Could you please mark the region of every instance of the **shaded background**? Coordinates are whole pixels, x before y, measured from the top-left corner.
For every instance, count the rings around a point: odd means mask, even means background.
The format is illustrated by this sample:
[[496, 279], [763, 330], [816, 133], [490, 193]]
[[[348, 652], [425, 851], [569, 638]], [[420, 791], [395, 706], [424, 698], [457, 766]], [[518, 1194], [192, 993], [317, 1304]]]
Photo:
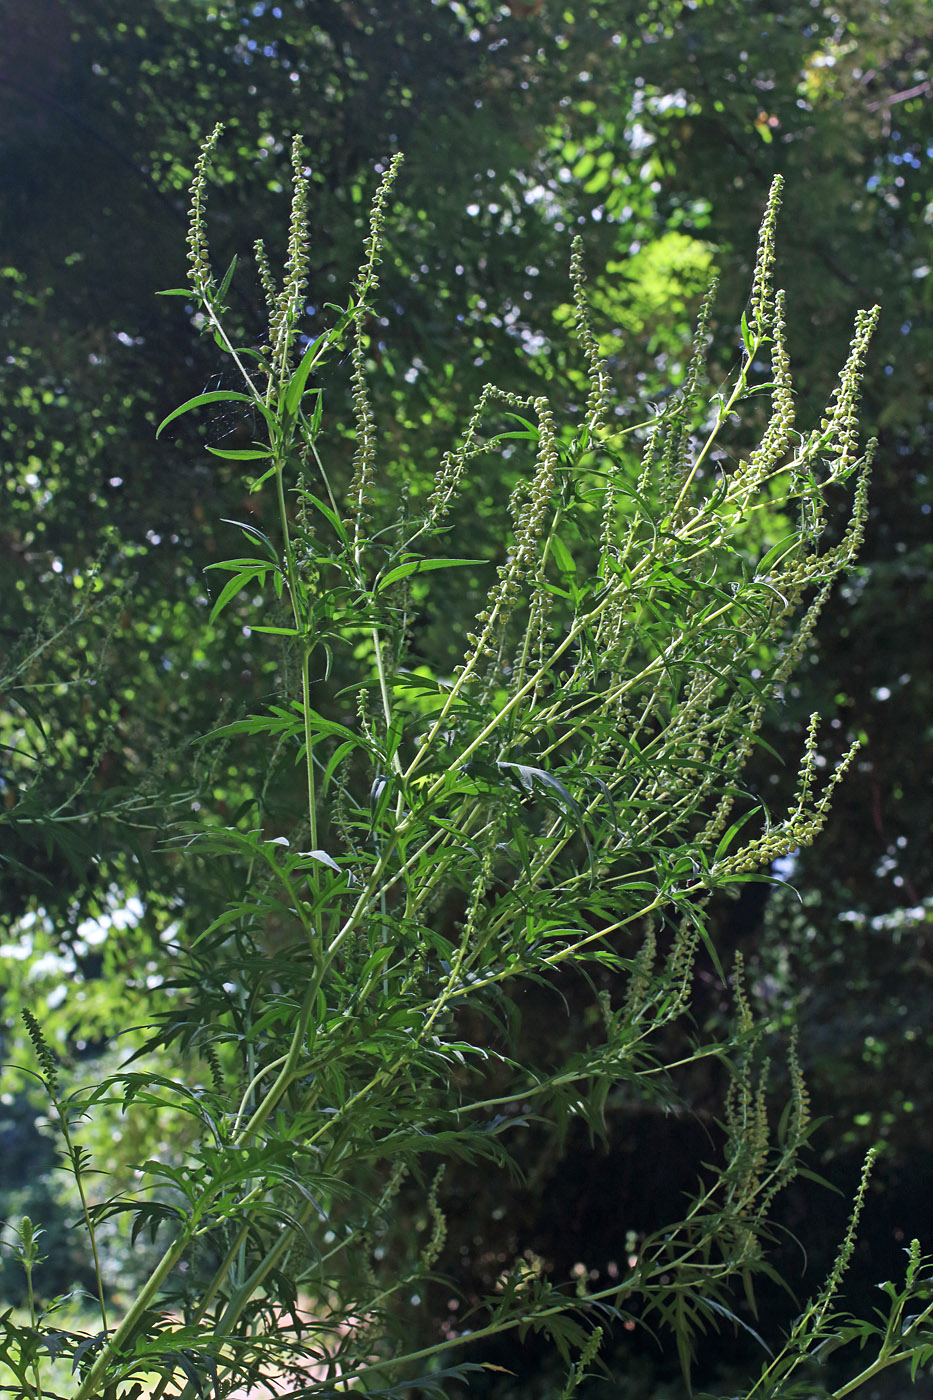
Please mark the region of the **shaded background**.
[[[210, 233], [219, 266], [263, 234], [275, 256], [285, 248], [290, 133], [305, 135], [315, 227], [307, 334], [318, 332], [354, 274], [367, 203], [390, 152], [407, 157], [388, 236], [376, 352], [386, 495], [424, 481], [484, 382], [572, 399], [581, 381], [565, 350], [570, 232], [583, 232], [593, 305], [624, 426], [670, 395], [682, 378], [692, 321], [713, 269], [721, 278], [709, 371], [715, 381], [733, 365], [759, 219], [772, 174], [786, 175], [776, 279], [788, 289], [789, 339], [801, 416], [818, 415], [844, 357], [857, 307], [884, 307], [863, 393], [862, 424], [880, 437], [870, 527], [860, 566], [823, 616], [819, 652], [808, 657], [765, 735], [788, 769], [762, 751], [749, 777], [771, 807], [782, 807], [810, 711], [824, 714], [828, 761], [858, 733], [867, 741], [820, 842], [787, 872], [797, 892], [755, 890], [719, 914], [722, 958], [743, 949], [757, 1000], [779, 1037], [796, 1020], [816, 1113], [827, 1115], [812, 1164], [850, 1195], [866, 1145], [884, 1140], [853, 1280], [854, 1302], [872, 1307], [871, 1282], [900, 1272], [903, 1245], [931, 1229], [931, 911], [929, 874], [931, 307], [933, 226], [929, 7], [924, 0], [764, 3], [551, 3], [287, 3], [6, 0], [0, 15], [0, 445], [2, 452], [0, 571], [0, 838], [7, 1025], [20, 997], [40, 998], [73, 1052], [100, 1054], [130, 1008], [156, 996], [164, 974], [164, 932], [183, 907], [193, 924], [223, 895], [210, 868], [177, 864], [161, 844], [171, 822], [200, 803], [231, 811], [267, 777], [246, 757], [195, 760], [191, 738], [260, 704], [278, 680], [278, 657], [231, 606], [212, 630], [204, 568], [228, 543], [223, 518], [261, 509], [231, 467], [204, 454], [202, 440], [246, 446], [253, 428], [231, 415], [154, 440], [155, 425], [179, 402], [219, 383], [216, 348], [196, 336], [179, 300], [154, 295], [184, 282], [187, 191], [199, 142], [218, 118], [227, 125], [211, 184]], [[529, 1182], [449, 1180], [449, 1267], [468, 1283], [528, 1250], [564, 1276], [577, 1264], [602, 1271], [625, 1251], [625, 1235], [669, 1219], [712, 1149], [721, 1086], [708, 1069], [678, 1087], [686, 1111], [657, 1117], [628, 1102], [611, 1103], [607, 1150], [528, 1137], [514, 1145]], [[0, 1150], [9, 1149], [0, 1213], [17, 1213], [54, 1194], [47, 1152], [24, 1102], [7, 1094], [0, 1108]], [[777, 1260], [805, 1293], [832, 1257], [846, 1205], [803, 1183], [784, 1198], [782, 1222], [807, 1243], [811, 1276], [788, 1243]], [[338, 483], [350, 473], [343, 365], [326, 375], [327, 463]], [[508, 481], [476, 481], [468, 553], [492, 554]], [[634, 1394], [662, 1393], [667, 1373], [656, 1352], [620, 1337], [616, 1361]], [[260, 337], [262, 293], [244, 258], [232, 307], [247, 340]], [[438, 573], [433, 628], [453, 629], [472, 609]], [[701, 1030], [726, 1014], [724, 991], [706, 968], [695, 1011]], [[528, 996], [521, 1033], [530, 1046], [554, 1022], [556, 1001]], [[298, 804], [283, 772], [264, 819], [286, 831]], [[566, 1040], [575, 1043], [577, 989], [567, 984]], [[548, 1384], [528, 1349], [527, 1393]], [[706, 1364], [722, 1368], [733, 1347], [714, 1340]]]

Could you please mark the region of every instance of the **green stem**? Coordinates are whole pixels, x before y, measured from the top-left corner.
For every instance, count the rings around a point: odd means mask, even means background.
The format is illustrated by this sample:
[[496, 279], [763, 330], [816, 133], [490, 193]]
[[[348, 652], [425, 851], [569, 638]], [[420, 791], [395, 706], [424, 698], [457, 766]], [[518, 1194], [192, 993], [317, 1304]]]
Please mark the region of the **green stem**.
[[717, 420], [701, 450], [698, 454], [689, 473], [684, 481], [670, 514], [671, 519], [675, 518], [698, 471], [717, 440], [720, 429], [729, 416], [736, 403], [744, 396], [747, 389], [747, 375], [762, 341], [762, 336], [757, 336], [751, 351], [747, 352], [746, 358], [740, 370], [736, 384], [726, 404], [721, 407]]
[[281, 1067], [285, 1062], [287, 1057], [283, 1055], [262, 1067], [252, 1078], [241, 1096], [240, 1103], [232, 1125], [235, 1134], [242, 1120], [252, 1093], [263, 1079], [272, 1071]]
[[316, 805], [316, 786], [313, 761], [311, 719], [312, 713], [310, 671], [310, 648], [304, 642], [301, 666], [302, 699], [307, 789], [308, 815], [311, 849], [318, 849], [318, 835]]
[[[240, 1226], [213, 1278], [201, 1298], [192, 1318], [194, 1324], [200, 1323], [228, 1274], [249, 1232], [249, 1222], [244, 1222]], [[149, 1400], [162, 1400], [165, 1391], [171, 1380], [171, 1373], [165, 1373]]]
[[232, 1141], [231, 1148], [240, 1147], [251, 1138], [273, 1110], [295, 1075], [321, 983], [322, 973], [320, 968], [306, 991], [287, 1053], [281, 1063], [281, 1068], [273, 1084], [255, 1110], [249, 1120]]
[[[898, 1325], [903, 1308], [903, 1300], [894, 1317], [889, 1321], [887, 1333], [883, 1341], [880, 1353], [876, 1360], [845, 1385], [833, 1392], [832, 1400], [841, 1400], [885, 1369], [910, 1359], [916, 1354], [916, 1348], [912, 1346], [906, 1349], [891, 1350], [896, 1339], [891, 1334], [894, 1327]], [[933, 1315], [933, 1302], [920, 1313], [914, 1317], [907, 1328], [896, 1340], [903, 1342], [908, 1339], [910, 1333], [916, 1333]]]
[[[859, 1388], [876, 1375], [892, 1366], [911, 1359], [915, 1354], [915, 1347], [910, 1349], [892, 1353], [883, 1353], [878, 1359], [845, 1385], [832, 1393], [832, 1400], [841, 1400]], [[927, 1308], [925, 1316], [929, 1313]]]
[[52, 1100], [58, 1113], [59, 1121], [81, 1202], [83, 1217], [92, 1252], [100, 1313], [104, 1332], [109, 1329], [101, 1267], [94, 1226], [91, 1219], [84, 1185], [82, 1166], [71, 1136], [67, 1115], [56, 1096], [52, 1093]]
[[[269, 1249], [264, 1257], [232, 1295], [210, 1331], [213, 1340], [229, 1335], [247, 1305], [271, 1270], [291, 1243], [293, 1232], [283, 1231], [274, 1245]], [[211, 1291], [215, 1294], [231, 1265], [240, 1241], [248, 1227], [243, 1225], [235, 1250], [233, 1246], [211, 1285]], [[310, 1202], [305, 1202], [296, 1217], [297, 1229], [301, 1230], [314, 1208]], [[191, 1400], [192, 1391], [190, 1381], [179, 1395], [178, 1400]], [[160, 1400], [161, 1389], [151, 1400]], [[199, 1311], [198, 1317], [203, 1316], [203, 1311]]]
[[181, 1233], [165, 1253], [149, 1277], [124, 1318], [101, 1350], [94, 1364], [72, 1400], [96, 1400], [100, 1393], [99, 1387], [112, 1360], [118, 1355], [123, 1344], [133, 1336], [143, 1315], [156, 1297], [164, 1281], [181, 1259], [191, 1239], [191, 1221], [188, 1228]]
[[274, 474], [286, 578], [294, 624], [299, 634], [302, 651], [300, 669], [301, 676], [309, 830], [312, 848], [316, 849], [318, 845], [315, 778], [312, 752], [310, 662], [312, 647], [306, 634], [307, 621], [301, 602], [301, 583], [290, 534], [284, 488], [284, 470], [288, 451], [284, 449], [277, 455]]
[[[37, 1325], [34, 1291], [32, 1274], [33, 1268], [32, 1260], [23, 1259], [23, 1265], [26, 1277], [28, 1310], [31, 1328], [35, 1329]], [[32, 1367], [35, 1380], [34, 1386], [35, 1400], [42, 1400], [41, 1378], [37, 1352], [32, 1361]]]

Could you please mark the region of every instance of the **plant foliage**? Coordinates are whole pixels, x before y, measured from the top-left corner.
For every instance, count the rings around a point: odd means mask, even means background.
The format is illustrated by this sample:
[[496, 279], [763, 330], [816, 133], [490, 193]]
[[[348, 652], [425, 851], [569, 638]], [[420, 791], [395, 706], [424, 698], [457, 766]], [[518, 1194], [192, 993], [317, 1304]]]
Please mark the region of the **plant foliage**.
[[[229, 870], [230, 900], [205, 927], [179, 926], [173, 980], [144, 1047], [104, 1082], [69, 1090], [36, 1018], [26, 1025], [79, 1195], [91, 1252], [105, 1222], [127, 1217], [133, 1242], [150, 1239], [162, 1252], [115, 1323], [96, 1267], [100, 1329], [88, 1335], [58, 1327], [31, 1288], [39, 1232], [24, 1218], [12, 1243], [29, 1280], [27, 1322], [4, 1318], [0, 1357], [21, 1396], [121, 1400], [268, 1393], [287, 1396], [439, 1394], [477, 1369], [456, 1359], [462, 1347], [505, 1332], [546, 1334], [566, 1362], [568, 1397], [595, 1363], [605, 1330], [622, 1321], [670, 1332], [688, 1379], [698, 1335], [737, 1316], [733, 1294], [768, 1273], [769, 1212], [814, 1128], [794, 1048], [789, 1049], [791, 1099], [778, 1127], [769, 1122], [760, 1038], [736, 964], [732, 1032], [692, 1051], [728, 1065], [724, 1156], [680, 1219], [642, 1240], [611, 1288], [568, 1288], [520, 1259], [443, 1339], [412, 1350], [406, 1324], [444, 1251], [444, 1160], [508, 1165], [510, 1128], [531, 1116], [560, 1128], [579, 1116], [598, 1134], [608, 1092], [622, 1083], [644, 1098], [663, 1090], [663, 1030], [688, 1016], [697, 952], [717, 958], [705, 917], [711, 895], [768, 876], [771, 863], [815, 839], [854, 750], [819, 784], [818, 716], [812, 718], [792, 805], [782, 817], [750, 809], [741, 778], [769, 702], [781, 694], [835, 582], [853, 561], [864, 527], [871, 451], [857, 444], [857, 391], [877, 310], [861, 313], [833, 397], [816, 426], [797, 424], [781, 296], [771, 285], [780, 180], [766, 206], [736, 376], [711, 394], [704, 379], [710, 292], [682, 391], [644, 424], [621, 422], [586, 304], [581, 244], [570, 258], [576, 334], [586, 371], [585, 401], [564, 408], [487, 385], [425, 494], [389, 502], [381, 488], [369, 326], [389, 201], [401, 161], [392, 160], [374, 199], [363, 261], [347, 300], [317, 340], [302, 336], [309, 254], [308, 187], [301, 141], [292, 143], [294, 186], [285, 270], [277, 282], [262, 241], [254, 248], [269, 318], [263, 345], [243, 348], [227, 334], [227, 303], [236, 265], [216, 275], [208, 252], [205, 197], [219, 126], [203, 147], [192, 188], [188, 288], [176, 290], [238, 374], [237, 387], [196, 394], [163, 419], [160, 434], [184, 414], [225, 401], [251, 410], [257, 436], [248, 448], [210, 450], [250, 472], [249, 490], [272, 493], [276, 529], [228, 521], [239, 552], [212, 567], [218, 580], [212, 619], [256, 596], [252, 631], [287, 649], [284, 690], [264, 710], [219, 726], [205, 744], [255, 743], [292, 756], [307, 796], [303, 820], [287, 835], [270, 831], [261, 792], [239, 812], [178, 830], [179, 848]], [[885, 1284], [891, 1308], [882, 1328], [848, 1319], [835, 1302], [867, 1183], [867, 1171], [835, 1270], [749, 1394], [789, 1394], [795, 1372], [822, 1349], [854, 1340], [878, 1345], [860, 1380], [905, 1357], [916, 1367], [931, 1359], [929, 1270], [914, 1244], [904, 1289]], [[524, 1065], [471, 1031], [478, 1017], [508, 1026], [523, 981], [549, 982], [564, 967], [611, 973], [613, 992], [597, 997], [603, 1035], [556, 1066]], [[76, 1134], [87, 1117], [115, 1113], [183, 1123], [177, 1143], [140, 1162], [134, 1189], [102, 1195]], [[444, 549], [453, 511], [467, 509], [476, 472], [515, 474], [498, 558], [459, 559]], [[476, 613], [453, 668], [413, 644], [437, 570], [457, 570]], [[338, 493], [327, 471], [320, 366], [335, 353], [349, 354], [355, 432], [353, 479]], [[731, 465], [723, 448], [742, 405], [765, 396], [771, 409], [756, 448]], [[381, 1249], [406, 1177], [424, 1194], [424, 1232]], [[753, 568], [735, 539], [757, 529], [762, 548]], [[848, 524], [832, 529], [840, 497], [850, 500]], [[47, 1379], [62, 1358], [74, 1380]], [[203, 1066], [197, 1082], [173, 1063]]]

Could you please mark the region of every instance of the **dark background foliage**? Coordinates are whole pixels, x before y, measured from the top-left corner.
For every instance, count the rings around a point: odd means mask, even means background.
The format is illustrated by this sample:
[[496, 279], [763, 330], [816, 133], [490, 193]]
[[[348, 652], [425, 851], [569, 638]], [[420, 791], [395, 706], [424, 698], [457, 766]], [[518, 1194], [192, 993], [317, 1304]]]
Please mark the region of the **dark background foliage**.
[[[0, 793], [4, 941], [23, 948], [23, 916], [45, 910], [55, 948], [82, 986], [118, 989], [66, 999], [60, 1018], [73, 1046], [88, 1054], [116, 1029], [122, 997], [143, 1004], [162, 958], [161, 930], [183, 905], [195, 925], [222, 896], [209, 867], [181, 866], [161, 842], [193, 803], [224, 816], [262, 788], [264, 824], [286, 831], [295, 811], [289, 770], [260, 773], [248, 755], [197, 757], [192, 738], [262, 702], [278, 674], [276, 654], [233, 608], [211, 629], [205, 567], [230, 543], [223, 517], [263, 519], [233, 465], [205, 455], [202, 442], [248, 445], [252, 424], [227, 415], [155, 442], [154, 427], [174, 405], [217, 383], [218, 355], [173, 301], [153, 295], [184, 280], [186, 193], [200, 139], [219, 118], [227, 124], [212, 182], [210, 228], [219, 265], [264, 233], [278, 257], [287, 224], [289, 134], [305, 136], [316, 226], [307, 334], [323, 328], [356, 267], [364, 211], [387, 154], [405, 151], [375, 334], [387, 492], [422, 486], [485, 381], [572, 398], [580, 382], [564, 351], [569, 231], [584, 232], [594, 305], [625, 426], [679, 383], [692, 322], [712, 266], [722, 278], [709, 365], [714, 380], [731, 365], [761, 209], [773, 173], [787, 177], [776, 280], [788, 290], [790, 344], [802, 414], [826, 401], [859, 305], [884, 307], [863, 396], [862, 421], [880, 437], [870, 528], [859, 569], [825, 612], [819, 640], [765, 734], [787, 767], [762, 750], [749, 781], [776, 811], [787, 795], [808, 713], [823, 712], [831, 752], [860, 732], [868, 741], [819, 844], [786, 871], [799, 894], [758, 888], [718, 916], [720, 952], [745, 951], [754, 994], [781, 1033], [796, 1019], [817, 1111], [830, 1119], [817, 1139], [818, 1168], [848, 1191], [867, 1143], [887, 1141], [864, 1233], [865, 1279], [895, 1272], [904, 1242], [931, 1229], [929, 734], [931, 271], [929, 12], [924, 0], [852, 0], [843, 14], [817, 0], [782, 5], [625, 0], [372, 4], [171, 0], [7, 0], [0, 15], [0, 373], [3, 512], [0, 521], [0, 668], [8, 678], [0, 711]], [[704, 1155], [683, 1141], [715, 1136], [719, 1085], [712, 1073], [673, 1086], [671, 1112], [610, 1103], [606, 1155], [594, 1157], [584, 1136], [515, 1144], [530, 1183], [452, 1181], [449, 1260], [463, 1280], [527, 1249], [565, 1274], [575, 1263], [602, 1270], [692, 1186], [678, 1165]], [[807, 1243], [815, 1273], [829, 1259], [844, 1210], [803, 1184], [784, 1201], [784, 1223]], [[492, 556], [509, 481], [476, 480], [473, 513], [453, 526], [471, 556]], [[565, 987], [566, 1003], [528, 996], [520, 1032], [532, 1045], [542, 1023], [574, 1044], [586, 1035], [582, 989]], [[348, 477], [351, 448], [340, 365], [327, 372], [328, 464], [338, 482]], [[116, 894], [141, 896], [140, 921], [91, 953], [81, 931]], [[0, 1110], [13, 1151], [12, 1190], [44, 1169], [18, 1105]], [[472, 599], [460, 580], [432, 575], [432, 628], [470, 619]], [[260, 335], [261, 291], [244, 258], [232, 302], [246, 339]], [[725, 994], [711, 965], [697, 999], [698, 1033], [725, 1014]]]

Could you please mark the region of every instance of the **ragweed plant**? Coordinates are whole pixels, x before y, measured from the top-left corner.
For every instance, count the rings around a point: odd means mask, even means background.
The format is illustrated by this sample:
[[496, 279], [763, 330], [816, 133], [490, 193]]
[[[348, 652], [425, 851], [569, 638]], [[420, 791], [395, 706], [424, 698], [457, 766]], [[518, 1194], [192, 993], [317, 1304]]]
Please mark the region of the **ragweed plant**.
[[[212, 738], [289, 748], [302, 775], [305, 815], [290, 836], [268, 835], [260, 814], [183, 833], [191, 852], [225, 862], [245, 890], [206, 927], [180, 930], [171, 1004], [145, 1047], [153, 1068], [133, 1067], [68, 1098], [67, 1123], [117, 1101], [125, 1114], [155, 1115], [167, 1104], [193, 1124], [187, 1148], [140, 1163], [138, 1192], [87, 1204], [86, 1232], [123, 1213], [165, 1251], [118, 1322], [89, 1337], [54, 1330], [42, 1317], [8, 1331], [3, 1356], [24, 1396], [43, 1396], [42, 1361], [51, 1352], [74, 1361], [68, 1400], [190, 1400], [194, 1396], [442, 1393], [446, 1378], [470, 1379], [457, 1351], [503, 1332], [548, 1334], [568, 1362], [565, 1396], [577, 1389], [614, 1320], [660, 1321], [671, 1328], [686, 1371], [697, 1334], [732, 1313], [729, 1291], [767, 1268], [768, 1213], [812, 1131], [804, 1083], [791, 1048], [791, 1102], [777, 1132], [769, 1122], [758, 1032], [736, 969], [734, 1034], [694, 1053], [729, 1058], [725, 1159], [682, 1219], [638, 1243], [610, 1288], [567, 1287], [524, 1259], [437, 1342], [412, 1350], [406, 1321], [444, 1254], [444, 1159], [507, 1163], [509, 1126], [529, 1113], [556, 1124], [581, 1115], [599, 1132], [611, 1088], [654, 1093], [659, 1033], [688, 1010], [698, 948], [715, 955], [704, 912], [713, 893], [767, 874], [771, 861], [815, 839], [853, 750], [818, 789], [818, 720], [813, 718], [789, 811], [749, 838], [741, 775], [765, 712], [809, 643], [830, 587], [853, 560], [864, 528], [871, 449], [857, 448], [858, 381], [877, 311], [860, 314], [835, 396], [815, 429], [796, 424], [781, 295], [771, 285], [780, 183], [770, 193], [736, 378], [710, 397], [702, 382], [711, 302], [704, 305], [687, 379], [675, 403], [647, 424], [617, 432], [609, 375], [590, 324], [579, 241], [570, 258], [578, 334], [591, 388], [581, 410], [563, 414], [544, 397], [485, 390], [427, 490], [401, 513], [380, 507], [380, 460], [367, 329], [398, 158], [390, 163], [375, 198], [361, 269], [331, 329], [311, 342], [303, 334], [309, 215], [300, 142], [293, 144], [294, 189], [285, 273], [278, 284], [262, 242], [255, 251], [269, 319], [259, 348], [242, 349], [228, 333], [225, 303], [235, 266], [217, 281], [208, 254], [205, 195], [218, 126], [202, 150], [192, 194], [187, 300], [242, 382], [186, 401], [158, 429], [218, 399], [247, 404], [262, 431], [251, 448], [211, 452], [243, 465], [274, 498], [275, 530], [235, 523], [245, 551], [225, 562], [210, 620], [260, 590], [269, 603], [249, 626], [282, 642], [297, 684], [266, 711], [226, 724]], [[477, 1042], [467, 1013], [498, 1014], [523, 979], [547, 980], [566, 965], [612, 975], [598, 1006], [604, 1039], [545, 1072]], [[480, 457], [488, 473], [504, 448], [525, 453], [496, 560], [448, 558], [439, 545]], [[413, 653], [411, 628], [430, 601], [423, 577], [459, 567], [476, 607], [453, 670]], [[355, 450], [351, 479], [341, 488], [324, 458], [319, 368], [340, 348], [349, 347]], [[772, 409], [757, 447], [726, 472], [721, 449], [744, 402], [765, 392]], [[735, 542], [762, 511], [799, 521], [751, 567]], [[425, 1184], [423, 1235], [401, 1243], [390, 1222], [404, 1179]], [[797, 1356], [826, 1331], [830, 1294], [806, 1314], [791, 1342]], [[827, 502], [849, 493], [850, 523], [829, 540]], [[180, 1053], [200, 1055], [204, 1083], [164, 1071]], [[349, 679], [337, 705], [316, 700], [329, 673]], [[30, 1026], [47, 1084], [58, 1083], [38, 1026]]]

